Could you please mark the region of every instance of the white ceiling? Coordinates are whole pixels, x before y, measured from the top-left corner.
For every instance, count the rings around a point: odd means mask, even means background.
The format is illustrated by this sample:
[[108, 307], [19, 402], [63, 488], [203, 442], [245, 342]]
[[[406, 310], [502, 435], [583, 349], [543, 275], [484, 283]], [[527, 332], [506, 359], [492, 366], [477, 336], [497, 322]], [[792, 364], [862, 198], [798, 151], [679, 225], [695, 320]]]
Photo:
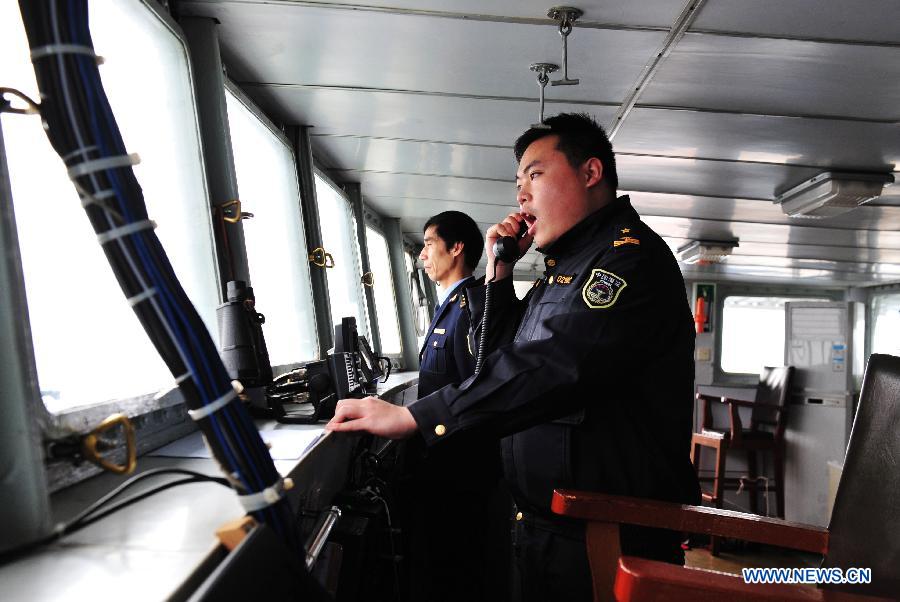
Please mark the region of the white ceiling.
[[[615, 2], [604, 0], [574, 4], [585, 11], [569, 39], [569, 76], [580, 78], [580, 86], [547, 87], [547, 115], [568, 111], [588, 111], [609, 128], [621, 113], [625, 117], [614, 138], [621, 191], [630, 193], [638, 212], [675, 248], [693, 239], [739, 238], [740, 245], [725, 265], [684, 267], [685, 275], [853, 285], [900, 281], [900, 184], [887, 188], [883, 197], [846, 215], [820, 220], [787, 218], [773, 202], [776, 193], [826, 169], [900, 173], [900, 1], [891, 0], [844, 3], [833, 0], [736, 0]], [[382, 215], [399, 218], [408, 236], [421, 241], [421, 227], [429, 216], [452, 207], [469, 213], [485, 227], [515, 208], [513, 140], [538, 118], [537, 88], [530, 62], [560, 62], [560, 38], [544, 4], [533, 0], [476, 1], [386, 0], [355, 3], [263, 0], [186, 0], [175, 5], [180, 15], [216, 17], [224, 60], [232, 78], [278, 123], [312, 125], [314, 153], [337, 181], [360, 182], [365, 201]], [[524, 272], [541, 261], [533, 251], [520, 266]], [[694, 17], [681, 37], [675, 27], [687, 15]]]

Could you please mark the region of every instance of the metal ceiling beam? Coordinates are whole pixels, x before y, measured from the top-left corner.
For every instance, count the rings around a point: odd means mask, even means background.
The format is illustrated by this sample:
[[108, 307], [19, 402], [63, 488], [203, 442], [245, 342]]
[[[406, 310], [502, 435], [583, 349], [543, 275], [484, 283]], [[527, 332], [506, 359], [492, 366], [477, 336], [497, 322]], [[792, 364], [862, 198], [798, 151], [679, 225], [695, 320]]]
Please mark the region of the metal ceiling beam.
[[705, 3], [705, 0], [688, 0], [663, 42], [657, 53], [644, 68], [639, 76], [637, 81], [632, 87], [632, 91], [624, 101], [607, 128], [608, 136], [612, 142], [641, 95], [648, 86], [656, 73], [695, 19]]
[[[557, 26], [559, 22], [546, 18], [536, 17], [534, 18], [432, 10], [345, 4], [304, 0], [187, 0], [178, 3], [180, 7], [189, 6], [235, 4], [239, 5], [286, 6], [360, 12], [367, 12], [473, 21], [504, 23], [527, 25], [542, 25]], [[892, 41], [866, 40], [847, 38], [827, 38], [812, 36], [765, 34], [727, 30], [705, 29], [691, 29], [690, 32], [713, 36], [784, 40], [862, 46], [900, 47], [900, 43]], [[581, 18], [576, 25], [581, 29], [588, 29], [618, 31], [648, 31], [653, 32], [670, 31], [668, 27], [662, 26], [613, 23]], [[190, 14], [190, 8], [185, 14]]]
[[[530, 25], [546, 25], [557, 27], [559, 22], [545, 17], [519, 17], [472, 13], [465, 13], [433, 10], [346, 4], [327, 2], [318, 2], [306, 0], [190, 0], [179, 4], [184, 5], [225, 4], [287, 6], [291, 7], [378, 13], [398, 15], [427, 17], [482, 22], [488, 22]], [[654, 32], [667, 31], [668, 27], [660, 26], [608, 23], [592, 20], [578, 19], [577, 28], [619, 31], [649, 31]]]
[[[791, 162], [752, 160], [747, 159], [743, 160], [714, 157], [628, 152], [624, 151], [615, 151], [616, 157], [624, 156], [699, 161], [705, 161], [723, 163], [768, 165], [826, 170], [835, 168], [832, 166], [828, 166]], [[311, 138], [374, 140], [379, 141], [424, 144], [433, 144], [477, 148], [486, 148], [513, 151], [513, 145], [502, 145], [434, 140], [430, 140], [349, 134], [311, 134]], [[900, 173], [900, 170], [891, 170], [896, 173]]]
[[[261, 88], [311, 90], [325, 90], [347, 92], [401, 94], [495, 101], [530, 102], [535, 99], [531, 97], [497, 96], [428, 91], [424, 90], [402, 89], [332, 85], [304, 84], [296, 83], [239, 81], [238, 84], [243, 88]], [[646, 104], [636, 102], [632, 108], [731, 115], [825, 120], [894, 125], [900, 124], [898, 120], [809, 113], [767, 113], [748, 111], [686, 106]], [[571, 105], [609, 107], [619, 107], [619, 104], [606, 101], [561, 99], [545, 99], [545, 105]]]

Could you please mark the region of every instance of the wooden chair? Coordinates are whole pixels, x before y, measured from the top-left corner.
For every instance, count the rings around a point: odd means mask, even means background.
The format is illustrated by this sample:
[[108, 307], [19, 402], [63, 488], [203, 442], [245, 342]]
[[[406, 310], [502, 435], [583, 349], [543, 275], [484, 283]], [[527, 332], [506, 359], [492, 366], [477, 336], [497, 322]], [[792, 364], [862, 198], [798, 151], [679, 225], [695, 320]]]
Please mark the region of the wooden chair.
[[[703, 499], [722, 509], [725, 488], [737, 488], [740, 479], [726, 477], [726, 460], [729, 449], [738, 449], [746, 452], [748, 478], [743, 484], [750, 494], [750, 512], [757, 513], [758, 487], [757, 452], [771, 452], [773, 456], [774, 479], [772, 484], [767, 485], [767, 491], [774, 491], [776, 498], [776, 516], [784, 519], [784, 481], [786, 400], [788, 396], [793, 367], [765, 367], [761, 374], [754, 400], [744, 400], [726, 397], [718, 397], [697, 393], [697, 399], [701, 402], [702, 430], [692, 436], [691, 458], [699, 477], [700, 472], [701, 450], [705, 447], [715, 449], [716, 459], [712, 490], [703, 492]], [[713, 424], [712, 407], [714, 403], [727, 404], [729, 412], [730, 425], [728, 430], [717, 430]], [[752, 407], [752, 413], [749, 428], [743, 428], [739, 407]], [[713, 555], [718, 555], [718, 538], [712, 538], [711, 551]]]
[[[551, 507], [558, 514], [586, 520], [586, 538], [593, 579], [595, 600], [645, 601], [650, 600], [802, 600], [842, 601], [883, 599], [900, 600], [900, 506], [897, 501], [900, 486], [900, 358], [877, 354], [870, 356], [830, 523], [827, 529], [725, 510], [574, 491], [555, 491]], [[746, 584], [741, 577], [628, 557], [619, 557], [618, 524], [625, 523], [740, 539], [824, 555], [822, 568], [871, 568], [872, 583], [821, 586], [795, 585], [769, 586]]]

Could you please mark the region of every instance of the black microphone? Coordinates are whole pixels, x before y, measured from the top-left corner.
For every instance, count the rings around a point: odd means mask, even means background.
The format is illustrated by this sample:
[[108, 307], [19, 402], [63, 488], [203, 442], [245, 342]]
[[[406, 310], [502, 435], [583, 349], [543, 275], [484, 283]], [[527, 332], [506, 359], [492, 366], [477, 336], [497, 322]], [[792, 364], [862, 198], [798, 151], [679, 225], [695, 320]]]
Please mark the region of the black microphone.
[[519, 230], [515, 238], [510, 236], [502, 237], [495, 241], [493, 248], [493, 252], [496, 259], [508, 264], [514, 263], [520, 256], [520, 252], [518, 242], [527, 234], [529, 227], [524, 220], [520, 222]]

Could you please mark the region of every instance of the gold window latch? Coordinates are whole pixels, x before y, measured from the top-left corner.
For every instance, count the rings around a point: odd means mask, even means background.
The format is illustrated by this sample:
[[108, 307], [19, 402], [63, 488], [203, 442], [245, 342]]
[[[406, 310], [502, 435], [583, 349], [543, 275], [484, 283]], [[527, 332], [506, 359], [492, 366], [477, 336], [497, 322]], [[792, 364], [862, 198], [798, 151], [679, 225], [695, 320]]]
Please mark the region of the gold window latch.
[[362, 275], [361, 279], [361, 283], [366, 286], [370, 287], [374, 287], [374, 276], [373, 272], [369, 271]]
[[[40, 106], [33, 100], [25, 94], [17, 89], [5, 87], [0, 87], [0, 113], [5, 112], [13, 114], [21, 114], [25, 115], [32, 114], [40, 114]], [[17, 98], [26, 104], [24, 107], [13, 106], [12, 102], [5, 98], [4, 95], [9, 95]]]
[[[116, 413], [108, 417], [88, 433], [84, 435], [71, 435], [63, 438], [50, 441], [47, 450], [48, 458], [69, 459], [77, 464], [86, 459], [106, 470], [118, 474], [130, 474], [136, 469], [136, 440], [134, 428], [127, 416], [121, 413]], [[118, 426], [122, 426], [126, 447], [126, 458], [123, 464], [115, 464], [101, 454], [117, 449], [117, 443], [101, 437], [105, 432]]]
[[[125, 414], [117, 413], [108, 417], [82, 439], [82, 450], [85, 458], [108, 471], [118, 474], [129, 474], [136, 469], [136, 441], [134, 427]], [[124, 464], [120, 465], [114, 463], [101, 456], [100, 450], [104, 447], [110, 447], [100, 437], [104, 432], [119, 425], [123, 426], [126, 442], [126, 459]]]
[[235, 224], [244, 219], [248, 219], [254, 217], [254, 214], [249, 212], [242, 212], [241, 207], [241, 201], [238, 199], [234, 199], [226, 202], [219, 206], [223, 221], [228, 223]]
[[335, 266], [333, 256], [325, 251], [323, 247], [318, 247], [308, 254], [308, 261], [317, 267], [329, 269]]

